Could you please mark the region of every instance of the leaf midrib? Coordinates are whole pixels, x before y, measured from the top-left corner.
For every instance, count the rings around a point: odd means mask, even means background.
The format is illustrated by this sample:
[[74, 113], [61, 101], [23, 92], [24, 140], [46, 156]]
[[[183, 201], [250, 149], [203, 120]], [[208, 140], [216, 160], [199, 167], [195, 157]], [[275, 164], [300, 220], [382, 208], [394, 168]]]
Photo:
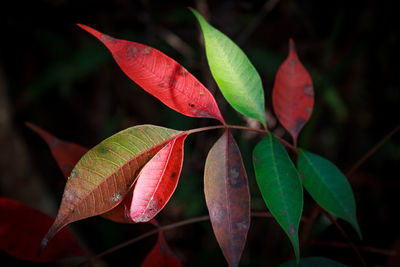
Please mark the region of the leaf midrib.
[[[229, 210], [228, 213], [228, 222], [229, 232], [231, 237], [233, 236], [232, 223], [231, 209], [232, 210], [231, 204], [233, 204], [229, 201], [228, 186], [228, 180], [227, 178], [229, 174], [229, 166], [228, 168], [229, 162], [228, 164], [229, 159], [228, 154], [229, 156], [229, 130], [228, 130], [223, 134], [226, 135], [226, 139], [225, 146], [226, 144], [225, 151], [225, 155], [224, 159], [225, 163], [225, 175], [224, 179], [225, 191], [226, 204], [227, 202], [229, 204], [227, 205]], [[230, 251], [232, 247], [230, 245], [229, 247]], [[235, 254], [234, 252], [233, 254], [231, 250], [231, 252], [234, 256]]]
[[[165, 57], [167, 62], [169, 60], [175, 63], [179, 66], [186, 70], [188, 77], [189, 75], [193, 79], [199, 83], [203, 90], [207, 90], [209, 94], [206, 93], [203, 95], [212, 100], [214, 99], [213, 108], [214, 109], [216, 105], [215, 99], [212, 96], [212, 95], [206, 87], [193, 75], [182, 65], [158, 50], [149, 46], [145, 46], [151, 48], [155, 52], [160, 54], [164, 59]], [[164, 74], [162, 75], [157, 72], [153, 72], [152, 69], [142, 62], [143, 60], [136, 60], [135, 64], [140, 65], [139, 67], [148, 71], [148, 73], [152, 75], [161, 81], [169, 83], [165, 77], [165, 67], [164, 70]], [[211, 116], [214, 118], [219, 120], [222, 116], [218, 108], [216, 109], [218, 112], [216, 117], [205, 104], [204, 106], [202, 102], [196, 102], [198, 106], [199, 106]], [[189, 94], [185, 94], [186, 90], [175, 86], [168, 86], [169, 88], [173, 88], [182, 95], [188, 100], [192, 100], [191, 95]], [[184, 83], [186, 86], [186, 77], [183, 78], [185, 79]], [[163, 99], [159, 99], [160, 101], [164, 103]], [[129, 42], [137, 44], [136, 42]], [[173, 102], [177, 108], [177, 106], [173, 101]], [[152, 63], [154, 64], [154, 59]], [[126, 76], [130, 78], [129, 75]], [[152, 93], [148, 92], [152, 95]]]
[[[173, 142], [169, 151], [167, 159], [164, 164], [163, 169], [161, 173], [160, 178], [157, 183], [157, 184], [154, 189], [149, 200], [146, 205], [144, 210], [142, 211], [140, 216], [143, 216], [150, 204], [150, 203], [154, 197], [164, 177], [164, 174], [168, 166], [169, 160], [173, 152], [176, 142], [177, 138], [180, 138], [178, 137], [177, 137], [168, 142]], [[163, 149], [162, 147], [159, 152]], [[150, 163], [151, 159], [149, 162]]]
[[[291, 220], [293, 220], [292, 215], [289, 211], [288, 206], [286, 199], [286, 195], [282, 189], [282, 186], [279, 179], [280, 176], [276, 166], [275, 154], [273, 146], [273, 142], [272, 135], [270, 135], [269, 138], [271, 142], [271, 151], [273, 164], [273, 168], [276, 175], [277, 179], [276, 179], [279, 186], [279, 190], [281, 194], [282, 192], [282, 196], [285, 195], [282, 199], [283, 202], [287, 213], [288, 215], [287, 217]], [[288, 234], [291, 238], [291, 236], [287, 231], [287, 229], [284, 229]], [[290, 226], [290, 221], [289, 224]]]

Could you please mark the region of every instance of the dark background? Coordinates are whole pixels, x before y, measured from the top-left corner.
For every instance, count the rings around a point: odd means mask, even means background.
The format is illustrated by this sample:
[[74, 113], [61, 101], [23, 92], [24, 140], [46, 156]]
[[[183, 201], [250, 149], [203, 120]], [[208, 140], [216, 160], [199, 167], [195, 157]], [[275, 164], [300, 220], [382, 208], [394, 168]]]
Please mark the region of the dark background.
[[[216, 27], [240, 44], [262, 76], [271, 130], [289, 140], [281, 127], [275, 123], [271, 106], [271, 91], [276, 70], [287, 55], [288, 38], [294, 38], [299, 56], [313, 78], [316, 101], [312, 117], [300, 136], [299, 145], [332, 160], [344, 172], [399, 123], [399, 48], [398, 13], [394, 6], [395, 1], [272, 1], [278, 4], [266, 12], [247, 39], [242, 37], [247, 28], [262, 12], [265, 1], [130, 1], [126, 0], [98, 1], [41, 0], [37, 1], [1, 1], [0, 9], [0, 196], [17, 199], [55, 217], [65, 182], [45, 143], [23, 125], [24, 121], [32, 122], [61, 138], [91, 147], [120, 130], [137, 124], [152, 124], [179, 129], [186, 129], [215, 124], [212, 120], [187, 118], [169, 109], [129, 80], [116, 65], [110, 54], [101, 43], [75, 25], [82, 22], [114, 37], [140, 42], [159, 49], [182, 64], [212, 91], [228, 123], [246, 125], [245, 121], [222, 98], [209, 73], [197, 23], [187, 7], [195, 7]], [[399, 229], [398, 208], [400, 137], [397, 133], [384, 145], [349, 179], [353, 187], [358, 207], [358, 216], [364, 239], [360, 242], [351, 228], [346, 223], [341, 223], [356, 244], [394, 250], [399, 248]], [[209, 149], [221, 133], [216, 131], [189, 137], [186, 143], [184, 167], [176, 193], [157, 219], [164, 224], [206, 214], [202, 177], [205, 158]], [[225, 266], [225, 261], [213, 236], [209, 221], [175, 229], [165, 233], [169, 244], [185, 266]], [[275, 266], [291, 257], [289, 242], [274, 220], [254, 218], [241, 262], [242, 266]], [[151, 229], [149, 225], [119, 225], [100, 218], [93, 218], [71, 224], [71, 229], [90, 253], [95, 254]], [[155, 237], [143, 240], [103, 258], [98, 266], [138, 266], [155, 241]], [[250, 157], [257, 138], [241, 132], [235, 132], [245, 163], [251, 187], [253, 210], [266, 210], [255, 183]], [[359, 265], [352, 249], [327, 246], [306, 246], [302, 256], [326, 256], [350, 265]], [[313, 228], [311, 239], [345, 242], [343, 238], [324, 216], [320, 216]], [[363, 251], [363, 255], [369, 266], [386, 265], [393, 259], [385, 255]], [[313, 205], [311, 198], [306, 194], [304, 215], [308, 215]], [[12, 264], [18, 262], [1, 252], [1, 261]]]

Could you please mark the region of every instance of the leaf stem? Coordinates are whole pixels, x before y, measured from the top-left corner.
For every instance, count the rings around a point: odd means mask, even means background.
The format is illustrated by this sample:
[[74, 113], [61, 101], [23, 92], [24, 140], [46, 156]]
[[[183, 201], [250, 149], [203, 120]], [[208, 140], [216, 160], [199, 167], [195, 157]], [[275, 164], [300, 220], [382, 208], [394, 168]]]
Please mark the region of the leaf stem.
[[[217, 129], [235, 129], [240, 130], [251, 131], [256, 132], [262, 134], [267, 134], [270, 132], [266, 129], [262, 129], [246, 127], [247, 126], [233, 125], [226, 124], [224, 125], [220, 125], [204, 127], [187, 130], [186, 133], [189, 134], [205, 131]], [[278, 136], [274, 135], [282, 144], [294, 152], [297, 157], [298, 153], [298, 152], [295, 146], [292, 145], [285, 140]]]
[[219, 129], [223, 129], [227, 127], [224, 125], [217, 125], [215, 126], [210, 126], [198, 128], [193, 129], [189, 130], [186, 131], [186, 132], [188, 135], [194, 133], [206, 131], [210, 130]]

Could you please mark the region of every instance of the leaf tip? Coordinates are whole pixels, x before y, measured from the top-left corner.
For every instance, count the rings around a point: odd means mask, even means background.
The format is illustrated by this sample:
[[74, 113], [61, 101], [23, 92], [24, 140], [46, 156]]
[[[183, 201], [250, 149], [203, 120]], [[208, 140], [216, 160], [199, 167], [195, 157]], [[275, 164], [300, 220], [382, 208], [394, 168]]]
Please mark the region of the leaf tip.
[[361, 241], [363, 239], [360, 227], [356, 218], [354, 218], [354, 219], [351, 223], [351, 224], [357, 233], [357, 234]]
[[24, 121], [24, 125], [27, 127], [32, 129], [33, 125], [33, 124], [27, 121]]
[[202, 23], [206, 21], [205, 20], [203, 17], [196, 9], [189, 7], [189, 10], [193, 13], [200, 24], [201, 28], [203, 26]]
[[77, 23], [76, 25], [82, 29], [83, 29], [87, 31], [89, 27], [83, 24]]
[[37, 133], [40, 132], [39, 127], [30, 122], [26, 121], [24, 121], [25, 126], [33, 131]]
[[46, 235], [41, 242], [40, 246], [38, 250], [37, 255], [40, 256], [42, 252], [47, 245], [49, 240], [50, 239], [46, 237], [48, 236]]
[[289, 38], [289, 57], [295, 57], [293, 56], [297, 57], [296, 49], [294, 41], [292, 38]]
[[97, 38], [101, 40], [101, 38], [100, 38], [103, 34], [96, 30], [86, 25], [77, 23], [77, 26], [84, 30], [88, 32]]
[[48, 243], [55, 235], [59, 231], [63, 228], [63, 225], [58, 222], [57, 219], [56, 220], [50, 228], [42, 240], [38, 251], [38, 255], [42, 254], [41, 253], [47, 245]]

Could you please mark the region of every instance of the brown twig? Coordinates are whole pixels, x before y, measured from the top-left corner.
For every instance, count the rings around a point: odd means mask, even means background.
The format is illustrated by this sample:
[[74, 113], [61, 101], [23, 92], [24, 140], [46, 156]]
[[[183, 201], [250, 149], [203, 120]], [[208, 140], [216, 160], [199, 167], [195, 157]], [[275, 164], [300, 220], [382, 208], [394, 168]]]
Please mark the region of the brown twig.
[[[308, 242], [307, 240], [307, 245], [309, 245], [314, 246], [312, 245], [321, 246], [326, 246], [342, 248], [353, 248], [350, 244], [342, 242], [332, 241], [313, 240], [309, 240]], [[398, 252], [394, 250], [390, 250], [384, 249], [368, 246], [355, 246], [361, 251], [363, 251], [371, 253], [383, 255], [388, 256], [396, 256]]]
[[266, 1], [258, 15], [250, 22], [247, 26], [239, 35], [235, 40], [238, 45], [242, 45], [247, 40], [257, 27], [262, 21], [267, 14], [273, 10], [275, 6], [279, 3], [279, 0], [269, 0], [267, 1]]
[[320, 205], [315, 204], [311, 213], [308, 217], [308, 218], [307, 222], [303, 225], [302, 231], [300, 233], [299, 239], [300, 247], [303, 247], [309, 235], [312, 228], [312, 225], [319, 215], [321, 211], [321, 208], [318, 206]]
[[157, 234], [158, 232], [172, 229], [186, 225], [195, 223], [209, 220], [209, 216], [201, 216], [199, 217], [191, 218], [189, 219], [163, 226], [161, 226], [155, 229], [149, 231], [129, 240], [121, 243], [113, 247], [93, 256], [92, 256], [85, 261], [78, 265], [79, 266], [83, 266], [90, 262], [91, 262], [99, 258], [109, 254], [120, 249], [150, 236]]
[[[251, 214], [252, 217], [265, 218], [273, 218], [273, 215], [271, 213], [267, 212], [260, 212], [252, 211]], [[302, 216], [300, 219], [300, 221], [304, 223], [308, 221], [308, 218], [306, 218]]]
[[[151, 230], [136, 237], [119, 244], [113, 247], [91, 257], [87, 259], [83, 262], [76, 266], [83, 266], [95, 260], [125, 247], [143, 239], [156, 234], [159, 232], [169, 230], [183, 226], [204, 221], [208, 221], [210, 219], [208, 215], [188, 219], [178, 222], [162, 226], [160, 226], [155, 229]], [[272, 214], [268, 212], [251, 212], [251, 217], [266, 218], [273, 218]], [[301, 221], [306, 221], [306, 218], [301, 217]]]
[[[258, 132], [258, 133], [267, 134], [269, 133], [267, 129], [250, 128], [245, 126], [231, 125], [226, 125], [227, 128], [234, 129], [244, 130]], [[298, 152], [296, 148], [285, 140], [280, 137], [276, 135], [274, 135], [281, 143], [291, 150], [296, 154], [297, 157], [298, 153]]]
[[[189, 134], [205, 131], [217, 129], [227, 128], [230, 129], [236, 129], [240, 130], [251, 131], [263, 134], [267, 134], [269, 133], [267, 129], [250, 128], [250, 127], [235, 125], [215, 125], [217, 126], [212, 126], [204, 127], [193, 129], [186, 131]], [[298, 152], [296, 148], [285, 140], [278, 136], [274, 135], [282, 144], [291, 150], [296, 154], [297, 157], [298, 153]]]
[[347, 171], [346, 176], [348, 177], [350, 176], [368, 159], [381, 147], [400, 129], [400, 124], [398, 124], [394, 129], [385, 136], [373, 147], [351, 167], [349, 171]]
[[333, 215], [328, 212], [323, 210], [324, 213], [328, 218], [336, 227], [342, 235], [346, 240], [350, 248], [351, 247], [353, 249], [362, 266], [367, 266], [365, 261], [360, 252], [357, 246], [353, 243], [344, 230], [338, 223], [334, 217]]

